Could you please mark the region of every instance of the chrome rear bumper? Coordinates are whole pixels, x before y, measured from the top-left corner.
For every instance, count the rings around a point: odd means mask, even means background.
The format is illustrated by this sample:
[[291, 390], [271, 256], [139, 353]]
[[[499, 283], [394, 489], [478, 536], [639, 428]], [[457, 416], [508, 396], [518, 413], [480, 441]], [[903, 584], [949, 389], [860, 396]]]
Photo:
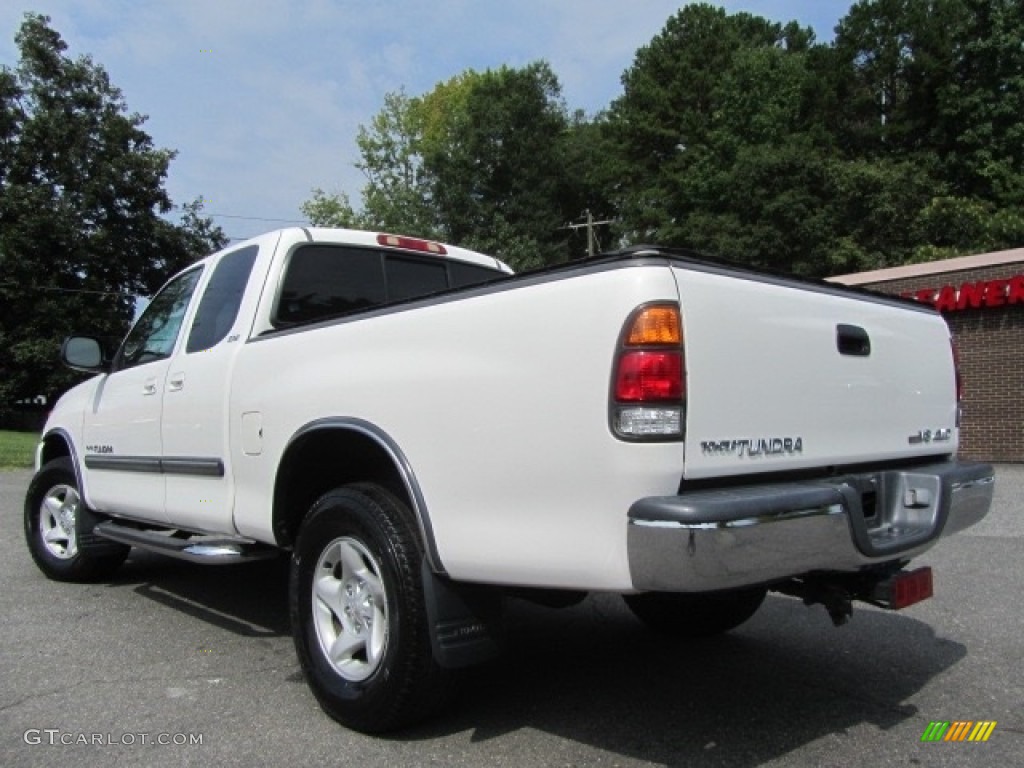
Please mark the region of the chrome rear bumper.
[[991, 465], [952, 461], [913, 468], [853, 474], [826, 479], [689, 492], [677, 496], [643, 498], [631, 506], [628, 517], [628, 552], [633, 588], [645, 591], [703, 592], [767, 583], [814, 571], [855, 571], [870, 564], [913, 557], [928, 549], [942, 536], [958, 532], [981, 520], [988, 513], [995, 484]]

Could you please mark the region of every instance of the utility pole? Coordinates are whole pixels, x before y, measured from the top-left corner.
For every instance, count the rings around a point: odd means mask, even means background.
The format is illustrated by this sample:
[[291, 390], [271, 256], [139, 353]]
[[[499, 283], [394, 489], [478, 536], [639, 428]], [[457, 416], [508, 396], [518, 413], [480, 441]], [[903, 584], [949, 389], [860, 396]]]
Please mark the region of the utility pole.
[[607, 224], [612, 223], [612, 220], [607, 220], [595, 221], [590, 210], [586, 209], [586, 220], [584, 223], [570, 224], [560, 229], [565, 229], [574, 230], [586, 228], [587, 232], [588, 256], [595, 256], [596, 248], [596, 236], [594, 232], [595, 225]]

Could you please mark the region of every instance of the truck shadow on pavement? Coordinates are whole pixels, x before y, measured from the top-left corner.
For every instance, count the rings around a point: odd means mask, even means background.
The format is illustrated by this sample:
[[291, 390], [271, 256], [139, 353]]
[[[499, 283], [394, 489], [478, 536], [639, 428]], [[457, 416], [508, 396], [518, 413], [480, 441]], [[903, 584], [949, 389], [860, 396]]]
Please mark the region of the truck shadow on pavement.
[[[509, 602], [507, 650], [499, 660], [470, 671], [460, 700], [447, 712], [421, 726], [390, 737], [393, 741], [412, 743], [468, 732], [481, 745], [525, 728], [540, 731], [624, 757], [666, 764], [757, 765], [832, 734], [865, 725], [885, 731], [919, 715], [907, 700], [967, 654], [964, 645], [939, 637], [910, 611], [899, 614], [858, 606], [849, 624], [836, 630], [821, 607], [806, 608], [797, 600], [771, 595], [751, 622], [718, 639], [683, 642], [652, 633], [635, 620], [616, 595], [594, 595], [577, 607], [556, 611], [513, 600]], [[217, 578], [210, 578], [210, 568], [135, 552], [110, 588], [131, 587], [137, 594], [229, 633], [250, 638], [288, 636], [287, 559], [217, 568]], [[281, 683], [299, 680], [297, 662], [293, 671]]]
[[215, 566], [195, 564], [133, 549], [129, 559], [111, 582], [111, 586], [134, 585], [135, 594], [242, 637], [281, 637], [290, 635], [288, 612], [288, 557], [284, 554], [278, 559], [244, 564]]
[[510, 613], [510, 645], [504, 658], [475, 672], [460, 705], [449, 715], [401, 735], [402, 739], [427, 739], [467, 730], [481, 743], [522, 728], [539, 730], [626, 757], [670, 765], [710, 764], [736, 766], [756, 766], [834, 733], [866, 724], [885, 731], [917, 716], [917, 707], [904, 703], [934, 678], [967, 655], [964, 645], [937, 637], [931, 627], [911, 617], [867, 608], [855, 609], [851, 623], [836, 630], [821, 607], [808, 609], [795, 599], [770, 596], [754, 619], [725, 636], [701, 641], [678, 641], [651, 633], [631, 616], [617, 596], [593, 596], [574, 610], [557, 612], [520, 604]]

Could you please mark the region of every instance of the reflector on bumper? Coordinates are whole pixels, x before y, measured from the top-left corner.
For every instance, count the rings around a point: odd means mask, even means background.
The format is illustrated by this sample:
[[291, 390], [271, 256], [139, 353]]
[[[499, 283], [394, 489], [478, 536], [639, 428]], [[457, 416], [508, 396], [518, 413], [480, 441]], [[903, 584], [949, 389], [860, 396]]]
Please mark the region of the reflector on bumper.
[[898, 573], [877, 585], [875, 591], [875, 599], [887, 608], [898, 610], [927, 599], [933, 596], [933, 584], [932, 571], [930, 567], [923, 567], [912, 571]]

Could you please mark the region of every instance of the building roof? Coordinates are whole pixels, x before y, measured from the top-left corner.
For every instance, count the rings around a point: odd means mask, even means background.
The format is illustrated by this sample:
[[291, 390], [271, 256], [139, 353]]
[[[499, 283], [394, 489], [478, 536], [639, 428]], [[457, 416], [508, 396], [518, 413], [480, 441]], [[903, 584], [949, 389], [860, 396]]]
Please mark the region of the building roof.
[[1001, 251], [954, 258], [938, 261], [921, 263], [865, 272], [829, 277], [828, 281], [846, 285], [856, 285], [880, 283], [899, 279], [947, 273], [1020, 262], [1024, 263], [1024, 247]]

